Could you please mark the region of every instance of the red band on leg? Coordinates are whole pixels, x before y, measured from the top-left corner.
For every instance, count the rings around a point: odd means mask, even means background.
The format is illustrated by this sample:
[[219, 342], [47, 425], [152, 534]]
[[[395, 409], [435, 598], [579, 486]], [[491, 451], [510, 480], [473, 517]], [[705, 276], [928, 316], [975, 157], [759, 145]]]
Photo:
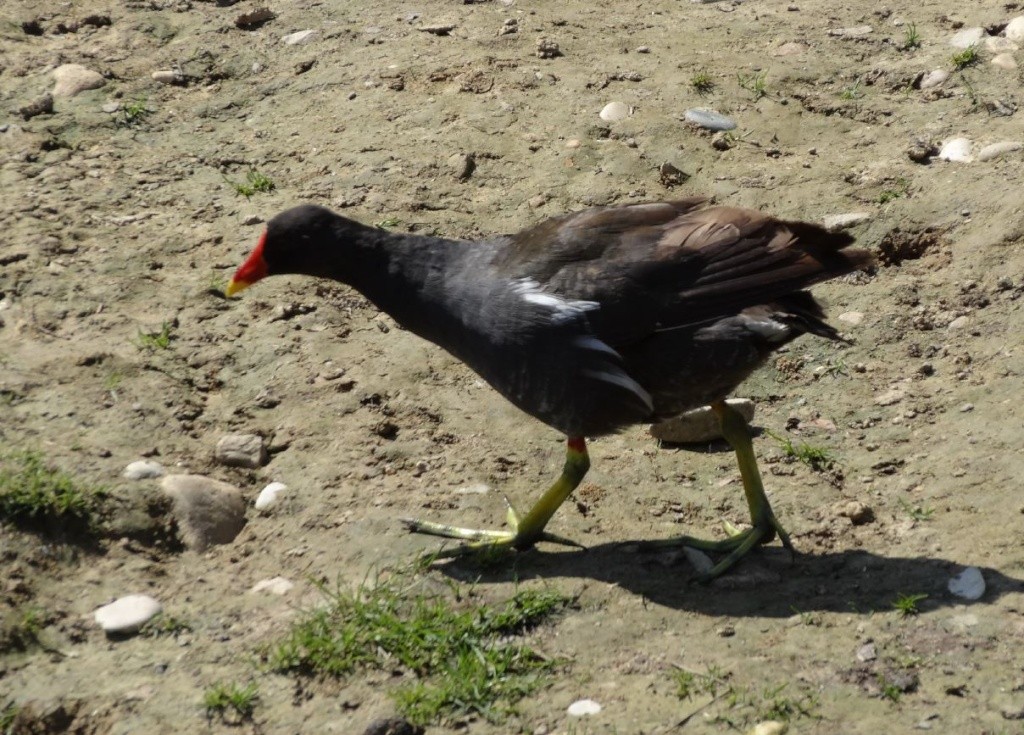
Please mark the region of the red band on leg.
[[586, 445], [584, 437], [568, 437], [567, 444], [569, 450], [581, 453], [586, 452]]

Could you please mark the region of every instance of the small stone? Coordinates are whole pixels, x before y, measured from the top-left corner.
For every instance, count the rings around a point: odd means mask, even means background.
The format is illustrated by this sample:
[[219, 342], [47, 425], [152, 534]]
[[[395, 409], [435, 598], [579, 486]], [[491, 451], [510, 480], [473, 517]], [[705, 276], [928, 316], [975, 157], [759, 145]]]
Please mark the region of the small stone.
[[276, 595], [284, 595], [294, 588], [294, 583], [283, 577], [278, 576], [273, 578], [265, 579], [258, 582], [250, 589], [250, 593], [258, 593], [265, 592]]
[[746, 735], [785, 735], [789, 727], [783, 722], [770, 720], [760, 722], [748, 731]]
[[45, 93], [34, 101], [18, 109], [18, 113], [26, 120], [39, 115], [52, 113], [54, 108], [53, 103], [53, 97], [51, 93]]
[[684, 111], [684, 120], [689, 123], [698, 127], [714, 131], [727, 131], [735, 129], [738, 125], [731, 119], [713, 110], [709, 110], [700, 108], [692, 108]]
[[422, 726], [414, 724], [402, 718], [396, 717], [390, 718], [382, 718], [374, 720], [367, 726], [361, 735], [424, 735], [425, 730]]
[[312, 41], [317, 34], [316, 30], [308, 29], [285, 35], [281, 38], [281, 42], [287, 45], [297, 45], [306, 44]]
[[809, 48], [804, 44], [797, 42], [788, 42], [771, 51], [771, 55], [777, 57], [781, 57], [801, 55]]
[[986, 51], [995, 54], [1009, 52], [1013, 52], [1019, 50], [1019, 45], [1012, 40], [1004, 37], [992, 36], [987, 36], [984, 40], [984, 47]]
[[646, 54], [650, 53], [650, 48], [647, 46], [641, 46], [636, 49], [636, 53], [641, 54]]
[[864, 525], [874, 520], [874, 514], [871, 508], [860, 501], [850, 500], [841, 506], [838, 511], [838, 515], [849, 519], [853, 525]]
[[164, 473], [164, 468], [160, 463], [149, 460], [140, 460], [129, 463], [123, 472], [124, 477], [131, 480], [136, 480], [153, 478], [162, 476]]
[[1017, 43], [1024, 43], [1024, 16], [1019, 16], [1010, 20], [1003, 32], [1006, 38]]
[[537, 56], [543, 59], [550, 59], [562, 56], [559, 45], [551, 40], [543, 37], [537, 40], [536, 51]]
[[712, 137], [711, 144], [714, 149], [720, 151], [724, 151], [729, 150], [734, 147], [735, 143], [734, 137], [725, 131], [718, 131]]
[[960, 405], [958, 410], [962, 413], [970, 412], [974, 410], [974, 404], [967, 402], [969, 403], [964, 403]]
[[1006, 70], [1013, 70], [1017, 69], [1017, 63], [1015, 57], [1009, 53], [1001, 53], [991, 59], [990, 63], [998, 68]]
[[241, 225], [245, 226], [251, 226], [260, 224], [265, 220], [259, 215], [255, 214], [251, 214], [242, 219]]
[[106, 82], [102, 75], [79, 64], [64, 64], [53, 71], [53, 76], [55, 80], [55, 85], [52, 91], [53, 97], [72, 97], [84, 91], [102, 87]]
[[663, 186], [670, 188], [684, 183], [691, 177], [670, 162], [664, 162], [659, 167], [659, 179]]
[[255, 469], [266, 463], [268, 456], [263, 440], [260, 436], [251, 434], [231, 434], [223, 437], [219, 440], [215, 452], [216, 460], [225, 465]]
[[824, 217], [821, 224], [828, 230], [833, 232], [845, 230], [870, 219], [872, 215], [866, 212], [850, 212], [831, 215]]
[[438, 36], [448, 36], [457, 26], [451, 23], [438, 23], [419, 26], [416, 30]]
[[955, 48], [964, 49], [978, 45], [986, 35], [985, 29], [981, 27], [971, 27], [959, 31], [950, 38], [949, 44]]
[[618, 101], [614, 101], [605, 105], [599, 113], [599, 117], [606, 122], [614, 122], [622, 120], [628, 117], [630, 113], [629, 107], [623, 103]]
[[[685, 412], [679, 416], [651, 426], [650, 433], [656, 439], [667, 442], [684, 444], [709, 442], [721, 438], [721, 428], [717, 417], [709, 405]], [[754, 418], [755, 404], [750, 399], [727, 399], [727, 405], [739, 412], [748, 423]]]
[[163, 606], [155, 599], [145, 594], [134, 594], [120, 598], [109, 604], [96, 609], [94, 613], [94, 619], [105, 632], [115, 634], [128, 634], [137, 632], [144, 624], [161, 612]]
[[288, 487], [283, 483], [274, 481], [270, 483], [265, 487], [261, 491], [254, 503], [254, 507], [258, 510], [264, 510], [277, 503], [279, 495], [287, 491]]
[[152, 79], [160, 83], [169, 85], [180, 84], [184, 82], [184, 76], [176, 70], [159, 70], [154, 72], [150, 75]]
[[856, 659], [860, 662], [864, 663], [875, 660], [877, 658], [876, 645], [872, 642], [868, 642], [858, 648], [856, 655]]
[[851, 38], [862, 37], [870, 34], [873, 30], [872, 26], [868, 25], [861, 25], [859, 26], [835, 29], [828, 30], [828, 35], [833, 36]]
[[597, 702], [591, 699], [583, 699], [573, 702], [567, 709], [567, 715], [578, 717], [594, 715], [598, 714], [601, 710], [601, 705]]
[[518, 33], [519, 28], [518, 25], [518, 20], [514, 18], [509, 18], [504, 20], [502, 27], [498, 30], [498, 35], [509, 35]]
[[968, 138], [955, 138], [946, 142], [939, 151], [938, 155], [939, 159], [955, 162], [967, 163], [973, 160], [971, 153], [973, 144]]
[[116, 102], [109, 102], [101, 105], [101, 110], [105, 113], [115, 113], [119, 111], [121, 107], [120, 103]]
[[950, 73], [944, 69], [935, 69], [923, 75], [917, 87], [923, 90], [938, 87], [948, 80]]
[[241, 14], [234, 21], [236, 27], [245, 30], [255, 30], [270, 21], [277, 17], [269, 8], [263, 7], [252, 11]]
[[954, 595], [961, 598], [969, 600], [978, 600], [984, 595], [986, 586], [982, 573], [980, 569], [972, 566], [966, 568], [958, 574], [951, 578], [948, 583], [948, 589]]
[[880, 406], [888, 406], [898, 404], [905, 396], [905, 392], [898, 389], [892, 389], [875, 397], [874, 404]]
[[541, 207], [546, 204], [549, 199], [548, 195], [541, 194], [537, 194], [529, 199], [528, 203], [531, 208], [537, 208]]
[[1016, 141], [1006, 141], [995, 143], [985, 146], [977, 153], [977, 161], [986, 161], [995, 159], [1007, 153], [1015, 152], [1024, 148], [1024, 143]]
[[472, 153], [455, 153], [449, 157], [447, 163], [449, 168], [458, 180], [463, 181], [469, 179], [475, 169], [475, 155]]
[[965, 316], [961, 316], [954, 319], [947, 324], [947, 329], [953, 331], [962, 329], [968, 325], [970, 321], [969, 317]]
[[161, 485], [164, 491], [172, 500], [172, 511], [183, 542], [190, 549], [202, 552], [212, 545], [231, 543], [245, 525], [245, 503], [241, 491], [230, 484], [199, 475], [168, 475], [162, 480]]
[[696, 573], [702, 575], [711, 571], [714, 567], [714, 563], [710, 556], [698, 549], [686, 546], [683, 546], [682, 550], [688, 561], [694, 569]]
[[850, 325], [855, 326], [859, 325], [864, 320], [864, 316], [863, 312], [851, 311], [842, 313], [837, 318], [838, 320]]

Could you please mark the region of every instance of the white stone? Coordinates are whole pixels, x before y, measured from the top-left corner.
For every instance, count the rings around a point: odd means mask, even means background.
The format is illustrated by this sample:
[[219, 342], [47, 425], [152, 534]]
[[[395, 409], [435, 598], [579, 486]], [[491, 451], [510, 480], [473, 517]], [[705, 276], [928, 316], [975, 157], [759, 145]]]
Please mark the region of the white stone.
[[873, 29], [871, 25], [863, 25], [859, 26], [835, 29], [828, 30], [828, 34], [832, 36], [845, 37], [862, 37], [871, 33]]
[[251, 588], [250, 593], [256, 593], [266, 592], [277, 595], [285, 595], [295, 586], [293, 582], [283, 577], [278, 576], [273, 578], [265, 579], [258, 582]]
[[898, 389], [892, 389], [875, 397], [874, 402], [875, 405], [884, 406], [894, 405], [900, 402], [905, 396], [905, 392]]
[[985, 29], [981, 27], [974, 27], [961, 30], [955, 34], [950, 39], [949, 44], [956, 48], [965, 49], [979, 44], [986, 35]]
[[173, 501], [172, 510], [182, 542], [190, 549], [202, 552], [212, 545], [231, 543], [245, 525], [245, 503], [241, 491], [230, 484], [199, 475], [170, 475], [163, 478], [161, 485], [164, 491]]
[[53, 71], [53, 76], [55, 80], [55, 85], [52, 91], [53, 97], [72, 97], [84, 91], [104, 86], [106, 82], [102, 75], [79, 64], [64, 64]]
[[278, 496], [289, 488], [284, 483], [278, 482], [272, 482], [262, 489], [254, 503], [254, 507], [258, 510], [264, 510], [275, 504], [278, 500]]
[[174, 70], [160, 70], [152, 72], [151, 77], [154, 81], [164, 84], [170, 85], [179, 83], [183, 81], [183, 76], [178, 72]]
[[984, 48], [988, 51], [995, 54], [1007, 52], [1013, 52], [1019, 50], [1019, 45], [1009, 38], [994, 36], [984, 38]]
[[309, 29], [285, 35], [281, 39], [282, 43], [289, 45], [297, 45], [309, 43], [317, 34], [316, 30]]
[[164, 469], [162, 465], [154, 461], [146, 460], [138, 460], [128, 464], [123, 472], [123, 476], [128, 479], [135, 480], [153, 478], [164, 475]]
[[137, 632], [145, 623], [161, 612], [162, 606], [157, 600], [147, 595], [135, 594], [120, 598], [113, 602], [97, 609], [94, 613], [94, 619], [106, 633], [125, 634]]
[[684, 120], [689, 123], [705, 129], [716, 131], [727, 131], [735, 129], [738, 125], [732, 119], [713, 110], [697, 108], [692, 108], [685, 111], [684, 116]]
[[944, 83], [949, 78], [950, 74], [946, 69], [935, 69], [925, 74], [921, 79], [919, 86], [920, 89], [927, 89], [937, 87]]
[[871, 218], [872, 214], [865, 212], [854, 212], [850, 213], [843, 213], [831, 215], [824, 217], [821, 224], [828, 230], [833, 231], [839, 231], [847, 229]]
[[948, 323], [947, 329], [955, 331], [964, 328], [969, 324], [970, 320], [966, 315], [955, 318]]
[[1005, 37], [1012, 41], [1020, 43], [1024, 43], [1024, 16], [1018, 16], [1009, 21], [1003, 32]]
[[948, 589], [953, 595], [969, 600], [978, 600], [984, 595], [986, 587], [984, 579], [981, 571], [978, 567], [968, 567], [950, 579], [948, 583]]
[[1016, 141], [1003, 141], [1005, 142], [994, 143], [984, 147], [978, 152], [977, 161], [988, 161], [999, 157], [1006, 153], [1014, 152], [1024, 148], [1024, 143]]
[[567, 708], [567, 715], [578, 717], [598, 714], [601, 710], [601, 705], [597, 702], [591, 699], [582, 699], [574, 702]]
[[864, 316], [863, 312], [852, 311], [848, 312], [844, 312], [837, 317], [838, 320], [853, 326], [859, 325], [863, 320]]
[[770, 720], [760, 722], [748, 731], [747, 735], [783, 735], [787, 732], [788, 726], [783, 722]]
[[608, 122], [614, 122], [622, 120], [628, 117], [630, 113], [629, 107], [623, 103], [618, 101], [613, 101], [604, 106], [599, 114], [601, 119]]
[[[658, 440], [681, 444], [709, 442], [721, 438], [721, 428], [717, 417], [709, 406], [704, 406], [651, 426], [650, 431], [651, 435]], [[753, 419], [755, 406], [752, 400], [735, 398], [727, 400], [728, 405], [739, 412], [748, 423]]]
[[1017, 67], [1017, 63], [1015, 57], [1009, 53], [1001, 53], [992, 58], [990, 63], [998, 68], [1006, 70], [1015, 70]]
[[938, 158], [949, 161], [967, 163], [973, 160], [971, 153], [973, 144], [968, 138], [955, 138], [946, 142], [942, 147], [938, 155]]

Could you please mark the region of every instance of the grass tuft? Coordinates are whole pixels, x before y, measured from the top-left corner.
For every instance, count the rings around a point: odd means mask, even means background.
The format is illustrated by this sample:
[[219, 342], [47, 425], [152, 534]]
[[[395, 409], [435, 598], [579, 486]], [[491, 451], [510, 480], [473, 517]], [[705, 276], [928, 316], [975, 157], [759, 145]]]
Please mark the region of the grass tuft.
[[905, 50], [912, 50], [918, 48], [922, 45], [922, 40], [915, 23], [909, 23], [904, 30], [904, 36], [902, 48]]
[[92, 502], [91, 496], [103, 491], [96, 488], [84, 488], [77, 485], [71, 476], [48, 465], [40, 454], [32, 451], [24, 451], [0, 458], [0, 520], [36, 528], [44, 528], [54, 525], [86, 529], [91, 526]]
[[750, 75], [737, 74], [737, 79], [740, 87], [749, 92], [752, 96], [754, 101], [758, 101], [763, 97], [767, 96], [767, 89], [766, 80], [767, 72], [762, 72]]
[[832, 452], [825, 447], [813, 445], [804, 442], [796, 443], [790, 438], [781, 436], [770, 431], [766, 431], [768, 435], [779, 443], [786, 457], [793, 458], [808, 466], [815, 471], [821, 471], [831, 468], [835, 463], [835, 458]]
[[160, 330], [155, 332], [145, 332], [139, 329], [137, 337], [137, 345], [140, 349], [159, 350], [169, 349], [173, 338], [172, 329], [172, 325], [164, 320], [161, 326]]
[[273, 181], [266, 175], [254, 169], [246, 173], [246, 182], [235, 182], [225, 177], [225, 181], [239, 194], [244, 195], [247, 199], [258, 193], [265, 193], [274, 190], [276, 187]]
[[206, 690], [203, 697], [203, 705], [209, 718], [217, 716], [226, 721], [233, 721], [238, 722], [250, 719], [259, 700], [258, 687], [255, 681], [243, 686], [232, 683], [222, 683], [218, 682]]
[[303, 675], [342, 677], [361, 670], [406, 671], [415, 679], [391, 692], [401, 714], [416, 724], [426, 724], [457, 716], [477, 714], [496, 724], [515, 713], [516, 702], [543, 687], [555, 663], [516, 639], [563, 609], [570, 600], [550, 591], [520, 590], [502, 605], [466, 605], [456, 587], [454, 601], [442, 596], [413, 593], [393, 579], [350, 591], [325, 592], [328, 604], [311, 611], [295, 624], [283, 642], [265, 652], [271, 669]]
[[919, 593], [906, 595], [900, 594], [892, 604], [892, 606], [897, 612], [901, 618], [913, 616], [919, 614], [918, 603], [928, 597], [928, 594]]
[[690, 84], [697, 93], [701, 95], [705, 95], [711, 92], [714, 88], [715, 84], [710, 74], [704, 71], [696, 72], [691, 78]]
[[978, 62], [979, 60], [979, 53], [976, 45], [972, 45], [952, 55], [950, 59], [956, 70], [961, 70]]

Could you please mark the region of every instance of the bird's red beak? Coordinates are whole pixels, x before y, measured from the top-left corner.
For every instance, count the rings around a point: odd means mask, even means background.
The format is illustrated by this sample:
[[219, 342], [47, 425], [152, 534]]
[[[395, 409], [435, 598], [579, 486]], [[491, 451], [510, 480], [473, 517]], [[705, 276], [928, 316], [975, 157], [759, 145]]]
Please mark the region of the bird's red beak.
[[263, 255], [267, 235], [265, 231], [261, 236], [257, 245], [248, 258], [238, 269], [225, 289], [225, 296], [230, 297], [255, 283], [268, 275], [268, 267]]

